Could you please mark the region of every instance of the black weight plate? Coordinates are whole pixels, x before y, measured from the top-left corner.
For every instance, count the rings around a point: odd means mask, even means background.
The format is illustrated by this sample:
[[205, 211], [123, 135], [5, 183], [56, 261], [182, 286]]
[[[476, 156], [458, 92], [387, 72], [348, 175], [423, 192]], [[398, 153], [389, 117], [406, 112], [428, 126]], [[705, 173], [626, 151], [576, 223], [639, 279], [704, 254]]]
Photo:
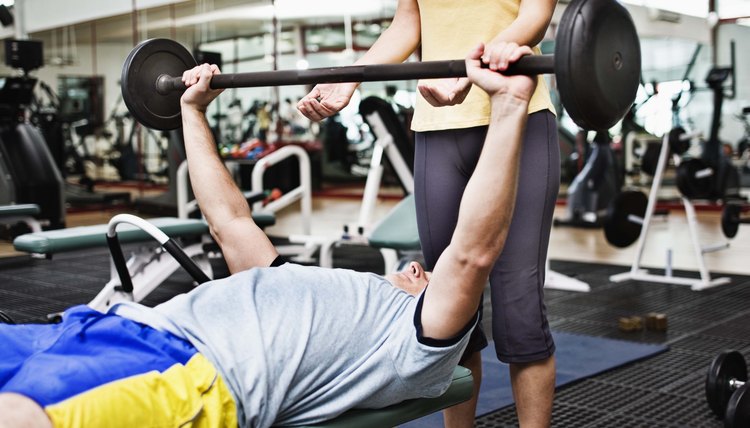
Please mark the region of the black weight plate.
[[643, 219], [647, 210], [648, 198], [642, 191], [627, 190], [621, 192], [614, 200], [603, 223], [605, 237], [610, 244], [619, 248], [627, 247], [637, 240], [640, 235], [642, 227], [642, 223], [633, 221], [633, 218]]
[[654, 176], [656, 172], [658, 165], [658, 161], [661, 153], [661, 143], [655, 143], [649, 142], [641, 158], [641, 163], [640, 167], [641, 171], [649, 175]]
[[689, 149], [690, 145], [690, 140], [682, 140], [681, 137], [687, 132], [681, 127], [676, 127], [670, 130], [668, 139], [671, 151], [676, 154], [680, 155], [685, 153]]
[[683, 159], [677, 169], [676, 184], [681, 194], [690, 199], [706, 199], [711, 197], [714, 188], [715, 172], [711, 168], [708, 163], [698, 158], [692, 158], [690, 159]]
[[745, 428], [750, 427], [750, 386], [745, 384], [733, 393], [728, 403], [724, 419], [724, 426], [727, 428]]
[[555, 67], [556, 79], [563, 105], [570, 117], [583, 129], [600, 131], [607, 130], [618, 122], [631, 107], [635, 99], [640, 80], [641, 66], [640, 44], [634, 23], [626, 9], [615, 0], [574, 0], [566, 8], [558, 27], [555, 48]]
[[125, 61], [122, 72], [121, 81], [121, 87], [123, 99], [128, 109], [137, 121], [150, 128], [161, 130], [172, 130], [181, 126], [180, 98], [182, 94], [178, 91], [165, 95], [159, 94], [156, 90], [156, 80], [160, 75], [181, 76], [184, 71], [194, 67], [196, 62], [188, 50], [177, 42], [167, 39], [150, 39], [141, 43], [134, 48]]
[[738, 232], [740, 221], [741, 206], [729, 203], [725, 205], [722, 211], [721, 223], [722, 231], [725, 237], [730, 238], [734, 238]]
[[712, 361], [707, 372], [705, 387], [706, 397], [709, 406], [713, 413], [721, 419], [724, 415], [729, 401], [732, 394], [732, 390], [729, 386], [730, 379], [734, 379], [743, 381], [747, 381], [747, 368], [745, 360], [742, 354], [737, 351], [726, 351], [717, 355]]

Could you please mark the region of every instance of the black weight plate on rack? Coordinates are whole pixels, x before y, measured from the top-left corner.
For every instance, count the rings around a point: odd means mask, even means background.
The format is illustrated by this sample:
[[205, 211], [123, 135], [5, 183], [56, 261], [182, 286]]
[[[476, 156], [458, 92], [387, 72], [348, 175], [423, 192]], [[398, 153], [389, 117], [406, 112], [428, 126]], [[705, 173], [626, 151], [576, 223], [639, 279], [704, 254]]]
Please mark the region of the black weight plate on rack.
[[605, 237], [609, 243], [616, 247], [621, 248], [627, 247], [637, 240], [640, 235], [642, 227], [642, 223], [632, 220], [635, 218], [643, 220], [646, 212], [648, 201], [647, 197], [643, 192], [634, 190], [621, 191], [613, 202], [604, 221], [603, 226]]
[[699, 158], [682, 159], [677, 169], [676, 180], [676, 184], [681, 194], [689, 199], [705, 199], [710, 198], [714, 189], [715, 175], [715, 170], [710, 167], [708, 163]]
[[730, 238], [734, 238], [738, 231], [740, 223], [740, 214], [742, 209], [740, 205], [730, 203], [725, 205], [722, 211], [721, 223], [722, 231], [725, 237]]

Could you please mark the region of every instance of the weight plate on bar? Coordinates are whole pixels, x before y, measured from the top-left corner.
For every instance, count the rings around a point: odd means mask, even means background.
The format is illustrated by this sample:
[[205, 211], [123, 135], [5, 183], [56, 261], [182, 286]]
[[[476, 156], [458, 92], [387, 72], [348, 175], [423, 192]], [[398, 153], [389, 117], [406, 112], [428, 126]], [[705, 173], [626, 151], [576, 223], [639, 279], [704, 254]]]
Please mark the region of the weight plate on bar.
[[716, 356], [712, 361], [707, 372], [705, 388], [706, 396], [708, 404], [714, 414], [720, 418], [724, 416], [728, 403], [733, 392], [729, 385], [730, 378], [743, 381], [747, 381], [747, 368], [745, 360], [742, 354], [737, 351], [724, 351]]
[[605, 237], [610, 244], [619, 248], [624, 248], [630, 245], [637, 240], [640, 235], [642, 227], [642, 221], [645, 215], [648, 202], [648, 198], [643, 192], [634, 190], [627, 190], [621, 192], [615, 199], [611, 205], [605, 218], [603, 225]]
[[738, 231], [740, 223], [740, 214], [742, 209], [740, 205], [731, 203], [727, 203], [722, 210], [721, 225], [724, 236], [728, 238], [734, 238]]
[[655, 176], [658, 165], [658, 161], [660, 156], [661, 146], [661, 142], [647, 142], [646, 148], [641, 157], [641, 163], [640, 167], [641, 171], [651, 176]]
[[750, 385], [745, 384], [733, 393], [729, 401], [724, 418], [725, 422], [724, 426], [728, 428], [745, 428], [750, 426]]
[[691, 158], [689, 159], [683, 159], [680, 163], [677, 169], [676, 180], [676, 184], [681, 194], [687, 198], [692, 199], [707, 199], [711, 197], [714, 187], [714, 171], [707, 162], [699, 158]]
[[640, 43], [635, 26], [627, 10], [615, 0], [585, 0], [570, 3], [564, 13], [557, 31], [555, 50], [555, 71], [561, 99], [565, 100], [565, 109], [572, 119], [584, 129], [603, 131], [615, 125], [632, 106], [639, 86], [641, 67]]
[[690, 145], [690, 139], [685, 140], [681, 139], [686, 132], [683, 127], [676, 127], [670, 130], [668, 138], [669, 143], [672, 153], [680, 155], [684, 154], [689, 149]]
[[181, 91], [176, 91], [166, 95], [162, 95], [157, 92], [155, 84], [159, 75], [166, 74], [172, 76], [181, 76], [183, 72], [194, 67], [197, 63], [187, 49], [177, 42], [167, 39], [150, 39], [141, 43], [133, 49], [125, 61], [122, 72], [121, 81], [121, 87], [123, 99], [128, 109], [137, 121], [150, 128], [161, 130], [172, 130], [181, 126], [181, 116], [180, 103]]

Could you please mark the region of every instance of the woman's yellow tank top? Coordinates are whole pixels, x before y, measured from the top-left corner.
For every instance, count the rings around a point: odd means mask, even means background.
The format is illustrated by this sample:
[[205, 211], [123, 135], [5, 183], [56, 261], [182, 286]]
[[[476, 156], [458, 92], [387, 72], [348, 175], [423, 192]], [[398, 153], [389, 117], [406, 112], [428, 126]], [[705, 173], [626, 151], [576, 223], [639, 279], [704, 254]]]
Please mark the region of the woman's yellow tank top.
[[[467, 1], [445, 0], [418, 0], [421, 20], [421, 39], [422, 61], [459, 59], [463, 58], [480, 42], [488, 42], [514, 21], [517, 16], [521, 0], [471, 0]], [[426, 131], [465, 128], [489, 124], [490, 109], [488, 96], [480, 88], [472, 87], [466, 99], [460, 104], [453, 106], [433, 107], [417, 92], [415, 111], [411, 127], [415, 131]], [[529, 113], [547, 109], [554, 112], [545, 80], [540, 75], [536, 90], [530, 102]], [[533, 47], [534, 53], [539, 53], [538, 47]]]

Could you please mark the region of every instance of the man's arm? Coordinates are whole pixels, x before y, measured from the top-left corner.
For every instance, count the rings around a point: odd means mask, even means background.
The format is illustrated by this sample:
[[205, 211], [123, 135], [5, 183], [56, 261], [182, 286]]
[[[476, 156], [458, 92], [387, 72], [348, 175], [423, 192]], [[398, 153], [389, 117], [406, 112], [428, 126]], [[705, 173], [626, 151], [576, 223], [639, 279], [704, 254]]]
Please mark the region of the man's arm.
[[[481, 45], [467, 57], [467, 73], [471, 81], [489, 94], [491, 102], [491, 120], [480, 158], [464, 192], [460, 205], [458, 221], [450, 243], [438, 259], [425, 294], [421, 317], [423, 332], [426, 337], [437, 339], [448, 339], [457, 335], [475, 315], [489, 272], [503, 248], [512, 217], [516, 195], [522, 140], [526, 123], [528, 103], [535, 87], [535, 79], [524, 76], [505, 77], [495, 72], [480, 68], [479, 59], [484, 51]], [[532, 53], [529, 48], [509, 44], [506, 61], [512, 63], [523, 55]]]
[[221, 91], [211, 90], [208, 85], [213, 74], [219, 74], [218, 67], [203, 65], [185, 72], [182, 79], [189, 87], [182, 97], [181, 104], [183, 129], [190, 179], [198, 204], [210, 227], [210, 232], [221, 248], [229, 269], [233, 273], [259, 266], [268, 266], [279, 255], [266, 235], [253, 221], [249, 205], [240, 191], [219, 157], [213, 137], [205, 115], [207, 106]]

